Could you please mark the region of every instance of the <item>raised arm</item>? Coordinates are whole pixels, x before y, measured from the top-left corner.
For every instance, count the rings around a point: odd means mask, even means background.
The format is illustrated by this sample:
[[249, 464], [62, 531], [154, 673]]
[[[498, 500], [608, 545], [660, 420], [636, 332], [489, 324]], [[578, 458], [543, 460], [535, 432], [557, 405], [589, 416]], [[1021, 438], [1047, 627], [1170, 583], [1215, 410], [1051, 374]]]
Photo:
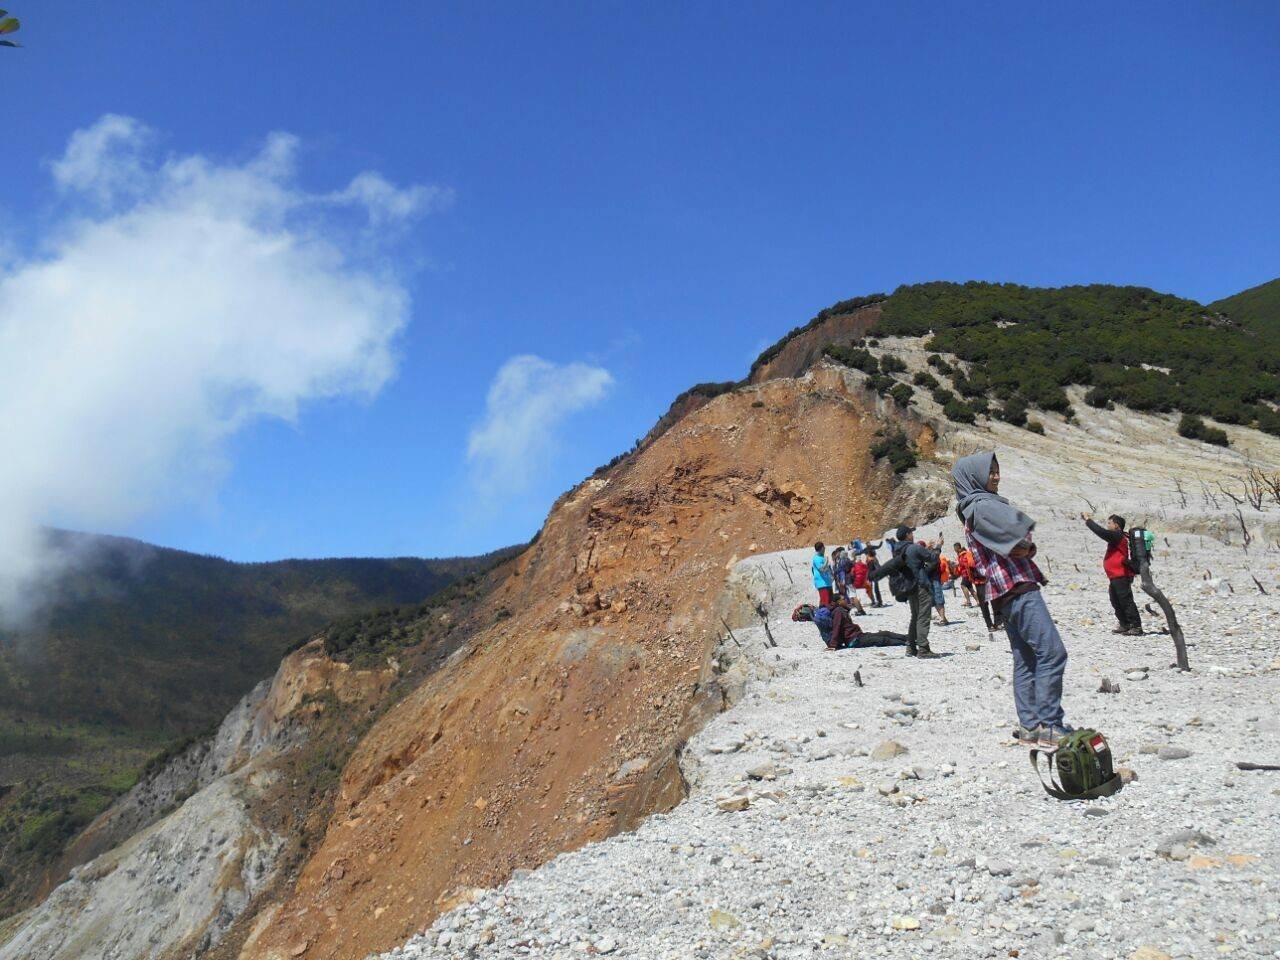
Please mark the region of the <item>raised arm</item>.
[[1096, 522], [1087, 514], [1081, 514], [1089, 530], [1109, 544], [1113, 545], [1117, 543], [1125, 537], [1124, 531], [1114, 531], [1102, 526]]

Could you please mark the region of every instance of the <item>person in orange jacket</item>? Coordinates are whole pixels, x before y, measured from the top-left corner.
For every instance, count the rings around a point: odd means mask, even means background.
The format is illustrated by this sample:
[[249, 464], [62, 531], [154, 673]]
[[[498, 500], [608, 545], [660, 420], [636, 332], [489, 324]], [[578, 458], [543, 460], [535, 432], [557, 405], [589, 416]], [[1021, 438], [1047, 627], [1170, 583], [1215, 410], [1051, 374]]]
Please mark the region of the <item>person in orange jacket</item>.
[[994, 629], [990, 609], [985, 597], [984, 580], [977, 569], [972, 552], [959, 543], [954, 543], [953, 547], [956, 553], [956, 570], [965, 598], [964, 606], [969, 607], [976, 605], [980, 608], [985, 623], [989, 632]]

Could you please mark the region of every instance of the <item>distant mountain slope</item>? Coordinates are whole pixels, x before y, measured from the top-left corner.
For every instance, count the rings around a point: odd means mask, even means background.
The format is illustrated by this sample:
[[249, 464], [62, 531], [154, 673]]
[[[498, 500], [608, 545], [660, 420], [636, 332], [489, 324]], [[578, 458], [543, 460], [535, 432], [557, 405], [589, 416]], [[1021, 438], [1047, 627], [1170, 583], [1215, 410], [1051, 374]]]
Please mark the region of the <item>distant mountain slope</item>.
[[1280, 278], [1270, 281], [1217, 301], [1209, 305], [1213, 309], [1262, 334], [1280, 338]]
[[504, 550], [480, 557], [431, 560], [414, 558], [293, 560], [245, 564], [148, 545], [137, 540], [50, 530], [49, 547], [77, 559], [50, 589], [50, 599], [30, 628], [0, 633], [0, 917], [26, 904], [69, 840], [133, 782], [163, 748], [212, 729], [253, 685], [274, 673], [285, 651], [334, 621], [420, 602], [495, 565], [514, 551]]
[[188, 733], [215, 723], [254, 683], [273, 672], [287, 646], [332, 620], [384, 605], [419, 601], [489, 563], [487, 557], [432, 560], [414, 558], [293, 560], [245, 564], [158, 547], [128, 539], [49, 531], [53, 547], [80, 558], [54, 587], [55, 598], [30, 629], [0, 634], [0, 705], [12, 713], [25, 712], [45, 718], [175, 734]]

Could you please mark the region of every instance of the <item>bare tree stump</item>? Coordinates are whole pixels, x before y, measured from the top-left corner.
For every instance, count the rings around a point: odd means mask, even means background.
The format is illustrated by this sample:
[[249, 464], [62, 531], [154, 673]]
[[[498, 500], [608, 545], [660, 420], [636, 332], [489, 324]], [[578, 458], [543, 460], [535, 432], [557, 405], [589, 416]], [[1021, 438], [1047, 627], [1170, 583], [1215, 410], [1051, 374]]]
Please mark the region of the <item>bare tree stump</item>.
[[1149, 558], [1142, 558], [1139, 562], [1139, 572], [1143, 591], [1157, 603], [1164, 615], [1170, 634], [1174, 641], [1177, 667], [1182, 671], [1190, 671], [1184, 636], [1171, 603], [1155, 583], [1151, 575]]

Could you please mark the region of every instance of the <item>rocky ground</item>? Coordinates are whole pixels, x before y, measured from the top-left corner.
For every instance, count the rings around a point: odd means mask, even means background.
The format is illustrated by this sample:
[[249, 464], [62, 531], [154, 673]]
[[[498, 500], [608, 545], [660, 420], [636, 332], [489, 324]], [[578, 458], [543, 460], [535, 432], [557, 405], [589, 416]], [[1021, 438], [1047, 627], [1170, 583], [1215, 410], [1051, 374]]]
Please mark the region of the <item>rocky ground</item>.
[[[1040, 520], [1037, 537], [1050, 581], [1046, 597], [1070, 651], [1065, 697], [1068, 722], [1102, 729], [1135, 779], [1112, 799], [1064, 803], [1048, 798], [1009, 732], [1014, 720], [1007, 641], [987, 634], [978, 615], [948, 600], [955, 625], [934, 628], [935, 661], [908, 660], [898, 650], [826, 653], [810, 624], [790, 622], [792, 606], [807, 599], [807, 549], [749, 558], [735, 572], [768, 606], [772, 648], [762, 626], [738, 631], [720, 650], [723, 665], [751, 676], [739, 700], [690, 742], [683, 757], [691, 795], [670, 813], [651, 817], [638, 829], [559, 857], [495, 890], [481, 891], [383, 960], [466, 957], [992, 957], [1135, 958], [1234, 956], [1280, 957], [1280, 772], [1242, 772], [1237, 760], [1280, 763], [1280, 641], [1276, 640], [1278, 551], [1271, 535], [1280, 507], [1250, 515], [1256, 538], [1249, 553], [1226, 542], [1218, 507], [1182, 501], [1165, 475], [1118, 477], [1129, 502], [1098, 502], [1117, 486], [1116, 470], [1075, 466], [1061, 454], [1074, 429], [1050, 423], [1048, 433], [1003, 456], [1007, 493]], [[1166, 525], [1156, 572], [1186, 627], [1193, 673], [1173, 671], [1169, 636], [1114, 637], [1098, 540], [1073, 516], [1087, 496], [1102, 514], [1116, 508]], [[1151, 458], [1231, 475], [1219, 455], [1150, 433]], [[864, 629], [905, 629], [906, 605], [897, 604], [860, 619]], [[1093, 424], [1097, 458], [1120, 441]], [[954, 521], [921, 529], [957, 540]], [[1120, 686], [1116, 693], [1098, 692], [1104, 677]]]

